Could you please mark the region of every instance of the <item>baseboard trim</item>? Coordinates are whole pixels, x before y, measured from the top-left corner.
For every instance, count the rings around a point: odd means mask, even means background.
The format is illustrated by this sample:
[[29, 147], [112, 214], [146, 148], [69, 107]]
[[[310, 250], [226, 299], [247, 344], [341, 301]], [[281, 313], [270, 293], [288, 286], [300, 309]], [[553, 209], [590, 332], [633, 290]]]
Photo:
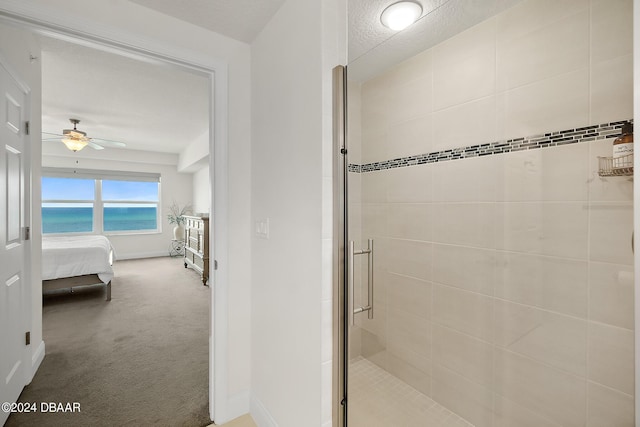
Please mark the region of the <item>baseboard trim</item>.
[[148, 252], [138, 253], [134, 253], [122, 255], [117, 254], [116, 261], [120, 260], [139, 259], [146, 258], [165, 257], [169, 257], [168, 253], [165, 249], [164, 251]]
[[260, 400], [252, 396], [250, 400], [250, 413], [253, 418], [258, 426], [263, 427], [278, 427], [278, 424], [265, 407]]
[[244, 391], [229, 397], [227, 404], [226, 412], [228, 416], [228, 421], [249, 413], [250, 409], [250, 398], [249, 391]]
[[44, 358], [45, 354], [45, 345], [44, 341], [40, 341], [40, 342], [36, 350], [32, 355], [31, 362], [31, 370], [29, 373], [27, 380], [27, 384], [31, 383]]

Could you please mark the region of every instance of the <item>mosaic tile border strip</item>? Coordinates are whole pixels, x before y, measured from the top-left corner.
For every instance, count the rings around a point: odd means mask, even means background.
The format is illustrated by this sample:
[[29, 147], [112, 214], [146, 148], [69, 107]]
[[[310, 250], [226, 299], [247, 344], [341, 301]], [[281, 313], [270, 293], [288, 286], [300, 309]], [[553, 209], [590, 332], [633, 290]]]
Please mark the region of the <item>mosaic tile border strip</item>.
[[533, 136], [505, 140], [428, 153], [361, 165], [353, 164], [348, 165], [348, 172], [362, 173], [409, 166], [483, 156], [534, 149], [551, 147], [586, 142], [616, 137], [621, 135], [622, 124], [633, 120], [623, 120], [614, 122], [546, 133]]

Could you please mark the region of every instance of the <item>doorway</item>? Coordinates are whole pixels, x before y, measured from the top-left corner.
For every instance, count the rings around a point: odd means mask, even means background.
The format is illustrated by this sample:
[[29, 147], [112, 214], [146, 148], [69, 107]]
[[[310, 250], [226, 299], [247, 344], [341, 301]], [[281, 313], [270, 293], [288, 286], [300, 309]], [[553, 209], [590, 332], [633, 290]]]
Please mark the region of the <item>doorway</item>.
[[[212, 284], [211, 301], [209, 353], [209, 408], [211, 419], [225, 419], [227, 410], [226, 355], [228, 337], [226, 321], [213, 321], [226, 318], [228, 295], [226, 290], [228, 281], [227, 260], [227, 200], [228, 196], [227, 183], [228, 170], [227, 163], [227, 71], [225, 62], [203, 57], [196, 61], [190, 54], [174, 50], [170, 46], [149, 40], [140, 40], [125, 34], [107, 35], [104, 28], [85, 31], [79, 31], [70, 24], [68, 26], [51, 23], [49, 16], [39, 16], [34, 12], [30, 15], [15, 14], [3, 11], [2, 15], [3, 21], [19, 26], [40, 35], [56, 38], [123, 55], [164, 66], [185, 68], [207, 77], [211, 83], [209, 98], [213, 111], [209, 131], [209, 166], [211, 173], [210, 212], [217, 212], [212, 221], [212, 231], [210, 239], [211, 257], [216, 259], [218, 270], [213, 269], [212, 265], [209, 277]], [[34, 179], [39, 179], [38, 171], [34, 169]], [[34, 214], [33, 221], [40, 221], [39, 217]]]

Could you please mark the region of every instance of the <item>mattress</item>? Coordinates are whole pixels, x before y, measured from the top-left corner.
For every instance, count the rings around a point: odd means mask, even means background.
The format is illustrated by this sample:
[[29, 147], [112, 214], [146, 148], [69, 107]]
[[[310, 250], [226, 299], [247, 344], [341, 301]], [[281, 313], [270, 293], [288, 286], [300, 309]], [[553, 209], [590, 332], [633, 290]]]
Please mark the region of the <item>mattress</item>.
[[110, 242], [105, 236], [97, 235], [84, 235], [80, 236], [43, 236], [42, 247], [42, 280], [48, 280], [92, 274], [96, 274], [103, 283], [109, 283], [114, 275], [112, 264], [115, 258], [114, 252]]

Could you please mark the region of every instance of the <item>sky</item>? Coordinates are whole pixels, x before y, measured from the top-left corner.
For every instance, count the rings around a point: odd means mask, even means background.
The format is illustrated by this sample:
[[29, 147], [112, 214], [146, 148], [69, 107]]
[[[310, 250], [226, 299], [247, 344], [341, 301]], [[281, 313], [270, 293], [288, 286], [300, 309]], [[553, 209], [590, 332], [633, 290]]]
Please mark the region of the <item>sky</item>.
[[[42, 201], [62, 200], [75, 201], [93, 201], [95, 192], [94, 185], [94, 180], [90, 179], [42, 177]], [[158, 182], [150, 182], [110, 181], [102, 180], [102, 199], [105, 203], [109, 201], [158, 201]], [[73, 205], [65, 204], [68, 208]], [[50, 203], [45, 203], [46, 206], [50, 206]]]

